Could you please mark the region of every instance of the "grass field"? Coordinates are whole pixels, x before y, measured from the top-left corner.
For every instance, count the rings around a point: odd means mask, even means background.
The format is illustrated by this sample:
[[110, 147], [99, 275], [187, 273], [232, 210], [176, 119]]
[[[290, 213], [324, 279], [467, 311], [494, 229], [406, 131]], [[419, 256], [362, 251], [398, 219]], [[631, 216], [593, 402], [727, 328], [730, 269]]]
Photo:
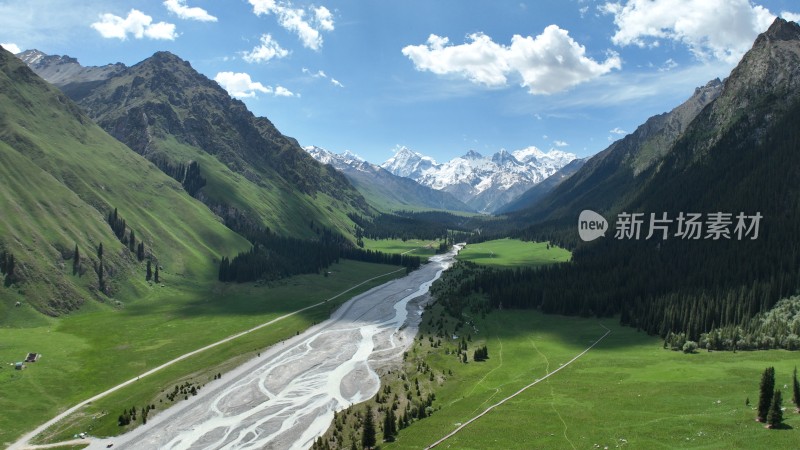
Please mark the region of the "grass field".
[[[348, 261], [331, 267], [331, 276], [312, 275], [296, 276], [271, 286], [248, 284], [216, 285], [209, 293], [209, 285], [154, 285], [152, 294], [118, 309], [90, 303], [80, 312], [58, 319], [41, 320], [34, 328], [0, 328], [0, 431], [0, 443], [9, 442], [55, 415], [60, 411], [110, 387], [132, 378], [177, 356], [279, 316], [331, 297], [350, 287], [370, 278], [393, 271], [397, 267]], [[209, 370], [224, 371], [227, 361], [238, 355], [250, 355], [272, 343], [285, 338], [327, 317], [334, 306], [360, 292], [404, 273], [400, 272], [374, 280], [326, 305], [300, 314], [174, 366], [160, 375], [144, 378], [132, 388], [122, 390], [106, 400], [97, 402], [87, 411], [97, 417], [107, 413], [103, 419], [89, 419], [62, 431], [64, 437], [89, 428], [106, 432], [118, 431], [115, 420], [121, 410], [156, 398], [162, 389], [191, 374], [202, 378]], [[22, 371], [16, 371], [7, 364], [22, 360], [27, 352], [41, 352], [43, 358]], [[14, 313], [25, 314], [23, 309]]]
[[[598, 320], [546, 315], [532, 311], [494, 311], [482, 319], [475, 318], [468, 355], [478, 346], [487, 345], [490, 359], [484, 362], [459, 363], [454, 355], [444, 355], [445, 348], [456, 348], [457, 342], [449, 341], [437, 349], [428, 345], [431, 327], [424, 325], [411, 357], [424, 359], [435, 373], [453, 373], [434, 385], [436, 396], [433, 414], [401, 431], [395, 443], [384, 443], [385, 448], [425, 448], [470, 418], [568, 361], [605, 333], [604, 325], [613, 331], [605, 340], [574, 363], [494, 410], [442, 444], [437, 448], [480, 449], [511, 448], [643, 448], [652, 449], [691, 448], [796, 448], [800, 438], [800, 414], [794, 413], [790, 405], [792, 368], [800, 362], [800, 355], [788, 351], [684, 353], [663, 350], [660, 340], [618, 325], [615, 319]], [[744, 403], [749, 398], [751, 405], [757, 404], [760, 375], [768, 365], [776, 368], [776, 386], [783, 388], [786, 430], [767, 430], [754, 420], [755, 411]], [[442, 312], [435, 305], [427, 314], [426, 324]]]
[[541, 242], [528, 242], [507, 238], [502, 239], [467, 245], [458, 255], [457, 260], [474, 262], [481, 265], [508, 267], [533, 266], [539, 266], [559, 262], [570, 261], [571, 253], [564, 249]]
[[400, 239], [384, 239], [380, 240], [368, 239], [364, 239], [365, 249], [380, 251], [386, 253], [398, 253], [424, 257], [435, 255], [437, 249], [441, 242], [440, 240], [428, 240], [410, 239], [404, 241]]

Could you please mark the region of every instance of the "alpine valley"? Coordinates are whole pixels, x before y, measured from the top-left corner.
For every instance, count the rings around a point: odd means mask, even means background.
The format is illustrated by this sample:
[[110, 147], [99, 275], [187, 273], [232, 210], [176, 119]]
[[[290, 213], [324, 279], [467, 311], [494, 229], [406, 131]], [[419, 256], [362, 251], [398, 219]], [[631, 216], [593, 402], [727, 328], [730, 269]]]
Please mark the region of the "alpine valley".
[[[442, 163], [399, 144], [383, 164], [370, 163], [350, 150], [337, 153], [282, 134], [269, 118], [255, 115], [235, 93], [194, 68], [206, 63], [161, 50], [137, 63], [84, 66], [73, 56], [0, 49], [0, 417], [0, 444], [13, 450], [41, 448], [310, 448], [315, 450], [394, 448], [796, 448], [800, 438], [800, 382], [797, 375], [800, 318], [800, 24], [774, 16], [749, 38], [733, 71], [690, 88], [661, 114], [636, 119], [640, 125], [593, 156], [571, 154], [560, 140], [547, 152], [523, 142], [486, 156], [473, 150]], [[392, 75], [390, 82], [420, 90], [424, 105], [498, 95], [508, 110], [546, 121], [511, 99], [511, 83], [525, 97], [551, 95], [551, 106], [566, 98], [556, 86], [613, 86], [626, 75], [617, 51], [607, 51], [605, 63], [577, 41], [584, 37], [551, 24], [539, 38], [514, 35], [509, 46], [477, 31], [462, 45], [424, 29], [428, 43], [401, 48], [414, 66]], [[323, 52], [362, 22], [342, 23], [326, 6], [250, 0], [255, 20], [281, 27], [261, 36], [258, 48], [229, 57], [278, 72], [300, 58], [317, 58], [333, 68], [296, 67], [290, 80], [303, 87], [324, 86], [332, 97], [359, 87], [330, 77], [345, 64]], [[184, 39], [165, 23], [132, 9], [127, 19], [106, 13], [91, 27], [102, 35], [123, 26], [119, 46]], [[165, 1], [170, 16], [210, 29], [229, 19], [183, 1]], [[629, 16], [662, 1], [605, 4], [596, 16], [621, 28]], [[621, 31], [612, 39], [626, 58], [662, 47], [672, 38], [665, 27], [650, 47], [641, 36], [624, 45]], [[416, 100], [387, 94], [370, 98], [368, 109]], [[707, 39], [685, 58], [723, 58]], [[424, 90], [420, 77], [438, 77], [453, 84]], [[247, 86], [262, 96], [278, 91], [250, 79]], [[670, 77], [676, 61], [647, 75]], [[546, 70], [585, 69], [559, 79]], [[322, 123], [337, 112], [306, 111]], [[293, 38], [303, 42], [290, 50], [280, 47]], [[526, 2], [514, 6], [514, 16], [528, 9]], [[452, 20], [470, 16], [464, 7]]]

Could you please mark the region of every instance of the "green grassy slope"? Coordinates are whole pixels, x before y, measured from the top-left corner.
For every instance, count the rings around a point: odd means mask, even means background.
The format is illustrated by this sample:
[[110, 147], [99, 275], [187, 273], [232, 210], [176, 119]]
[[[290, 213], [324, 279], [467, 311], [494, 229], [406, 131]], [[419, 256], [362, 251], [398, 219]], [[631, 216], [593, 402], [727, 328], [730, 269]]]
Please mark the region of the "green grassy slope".
[[[20, 275], [25, 279], [19, 286], [5, 289], [4, 304], [23, 298], [41, 310], [52, 313], [79, 305], [86, 298], [108, 299], [97, 292], [97, 279], [93, 267], [98, 260], [95, 248], [102, 242], [105, 248], [104, 263], [110, 281], [108, 293], [113, 297], [133, 298], [145, 288], [144, 267], [115, 237], [106, 223], [107, 213], [115, 207], [163, 268], [164, 278], [171, 281], [212, 279], [216, 273], [215, 261], [222, 255], [246, 249], [249, 243], [225, 227], [204, 205], [188, 196], [177, 182], [166, 176], [153, 165], [108, 135], [85, 116], [60, 92], [43, 82], [7, 51], [0, 54], [0, 108], [3, 112], [0, 128], [0, 155], [4, 182], [0, 186], [0, 201], [5, 212], [0, 220], [0, 244], [17, 257]], [[81, 253], [85, 272], [81, 277], [72, 276], [72, 252], [76, 243]]]
[[189, 63], [167, 52], [158, 52], [151, 57], [119, 73], [75, 99], [102, 128], [151, 161], [166, 160], [174, 165], [197, 161], [207, 184], [194, 195], [239, 229], [246, 227], [268, 227], [280, 234], [312, 239], [316, 235], [309, 225], [313, 221], [316, 227], [325, 226], [346, 235], [353, 234], [353, 225], [346, 213], [370, 214], [371, 210], [364, 199], [341, 174], [316, 162], [294, 139], [282, 135], [267, 118], [254, 116], [241, 101], [233, 99], [215, 82], [195, 71]]

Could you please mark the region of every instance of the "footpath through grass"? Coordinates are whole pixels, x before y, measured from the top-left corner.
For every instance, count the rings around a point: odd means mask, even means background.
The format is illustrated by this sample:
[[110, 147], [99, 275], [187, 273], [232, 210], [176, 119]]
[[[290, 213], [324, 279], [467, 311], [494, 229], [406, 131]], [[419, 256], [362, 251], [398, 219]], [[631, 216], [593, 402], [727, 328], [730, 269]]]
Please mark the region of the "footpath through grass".
[[[0, 328], [0, 427], [0, 442], [6, 445], [68, 407], [183, 354], [288, 313], [329, 298], [367, 279], [399, 269], [392, 266], [345, 261], [331, 267], [329, 276], [307, 275], [292, 277], [270, 286], [253, 284], [153, 285], [154, 293], [119, 309], [90, 303], [84, 311], [58, 319], [47, 320], [40, 326], [25, 328]], [[401, 271], [366, 284], [326, 305], [299, 314], [182, 362], [97, 402], [73, 419], [70, 426], [57, 430], [57, 441], [84, 430], [100, 435], [122, 432], [116, 420], [123, 408], [140, 407], [147, 402], [163, 407], [158, 401], [162, 389], [170, 388], [179, 381], [191, 378], [198, 383], [227, 368], [273, 343], [286, 338], [329, 316], [331, 310], [354, 295], [405, 273]], [[43, 357], [20, 372], [7, 364], [22, 360], [27, 352], [41, 353]]]
[[[600, 320], [547, 315], [532, 311], [493, 311], [484, 318], [469, 318], [473, 325], [461, 329], [458, 340], [446, 339], [438, 348], [431, 345], [435, 322], [444, 318], [446, 329], [455, 323], [437, 305], [428, 311], [420, 335], [410, 356], [426, 362], [434, 374], [453, 374], [437, 378], [432, 387], [436, 396], [433, 414], [400, 431], [396, 442], [384, 444], [386, 448], [424, 448], [483, 410], [565, 363], [605, 333], [601, 323], [613, 331], [598, 346], [557, 374], [502, 405], [443, 443], [438, 448], [478, 449], [501, 448], [649, 448], [796, 448], [800, 438], [800, 417], [790, 405], [792, 368], [800, 362], [799, 354], [785, 351], [753, 352], [701, 352], [689, 355], [662, 349], [662, 341], [619, 325], [615, 319]], [[754, 420], [761, 374], [768, 365], [776, 368], [776, 386], [783, 390], [787, 430], [767, 430]], [[453, 351], [463, 335], [469, 335], [467, 365], [459, 361]], [[482, 363], [472, 361], [472, 350], [486, 344], [490, 358]]]
[[459, 253], [457, 259], [463, 261], [470, 261], [481, 265], [507, 267], [538, 266], [569, 261], [572, 255], [569, 251], [545, 242], [528, 242], [515, 239], [506, 238], [481, 243], [469, 244]]

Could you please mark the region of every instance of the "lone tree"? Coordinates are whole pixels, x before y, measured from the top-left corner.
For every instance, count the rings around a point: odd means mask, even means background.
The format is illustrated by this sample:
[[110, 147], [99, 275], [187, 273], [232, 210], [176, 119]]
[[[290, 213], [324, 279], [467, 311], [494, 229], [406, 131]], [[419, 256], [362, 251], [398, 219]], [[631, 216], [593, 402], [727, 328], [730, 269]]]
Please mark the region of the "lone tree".
[[762, 375], [760, 386], [759, 400], [756, 420], [760, 422], [766, 422], [770, 407], [774, 396], [775, 376], [774, 367], [768, 367]]
[[782, 410], [781, 411], [782, 403], [782, 396], [780, 390], [775, 390], [773, 396], [771, 404], [768, 412], [767, 419], [767, 423], [766, 427], [770, 429], [775, 429], [780, 427], [782, 423], [783, 419]]
[[362, 448], [372, 449], [377, 443], [376, 438], [376, 433], [374, 421], [372, 413], [371, 407], [367, 407], [363, 429], [362, 442]]
[[151, 260], [148, 260], [146, 266], [146, 281], [150, 281], [153, 275], [152, 270]]
[[76, 242], [73, 254], [73, 260], [72, 271], [73, 275], [77, 274], [80, 270], [80, 254], [79, 249], [77, 244]]
[[800, 384], [797, 377], [797, 367], [795, 366], [793, 374], [793, 394], [792, 401], [795, 406], [796, 412], [800, 413]]

